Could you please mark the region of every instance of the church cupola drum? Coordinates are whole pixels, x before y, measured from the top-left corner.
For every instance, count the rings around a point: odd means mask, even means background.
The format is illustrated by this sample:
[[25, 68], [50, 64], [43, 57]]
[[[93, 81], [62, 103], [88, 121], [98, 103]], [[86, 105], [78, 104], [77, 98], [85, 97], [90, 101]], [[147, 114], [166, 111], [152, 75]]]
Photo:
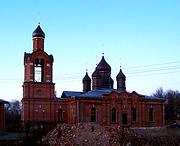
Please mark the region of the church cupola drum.
[[44, 44], [45, 34], [41, 28], [39, 24], [38, 26], [34, 31], [32, 35], [33, 39], [33, 51], [35, 51], [39, 49], [42, 50], [44, 50]]

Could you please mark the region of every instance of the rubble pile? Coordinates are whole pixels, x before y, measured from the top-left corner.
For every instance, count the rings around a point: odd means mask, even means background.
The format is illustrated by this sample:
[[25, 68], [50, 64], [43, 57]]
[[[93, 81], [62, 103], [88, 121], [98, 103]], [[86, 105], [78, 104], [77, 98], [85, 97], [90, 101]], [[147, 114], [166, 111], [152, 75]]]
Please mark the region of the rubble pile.
[[169, 146], [169, 144], [174, 145], [179, 145], [180, 141], [180, 136], [179, 129], [168, 129], [164, 128], [160, 129], [155, 128], [149, 129], [132, 128], [116, 126], [102, 126], [97, 124], [91, 123], [81, 123], [74, 125], [66, 124], [62, 124], [58, 126], [51, 131], [42, 139], [43, 143], [45, 143], [49, 146], [103, 146], [119, 146], [123, 145], [130, 146], [152, 146], [156, 145], [161, 146]]
[[72, 125], [66, 124], [62, 124], [58, 126], [49, 132], [46, 137], [43, 138], [43, 141], [48, 141], [49, 145], [52, 146], [61, 146], [68, 145], [87, 146], [97, 145], [102, 146], [109, 146], [107, 145], [115, 146], [119, 145], [118, 138], [118, 133], [119, 131], [117, 127], [104, 127], [100, 125], [96, 124], [88, 123], [78, 123], [80, 124]]

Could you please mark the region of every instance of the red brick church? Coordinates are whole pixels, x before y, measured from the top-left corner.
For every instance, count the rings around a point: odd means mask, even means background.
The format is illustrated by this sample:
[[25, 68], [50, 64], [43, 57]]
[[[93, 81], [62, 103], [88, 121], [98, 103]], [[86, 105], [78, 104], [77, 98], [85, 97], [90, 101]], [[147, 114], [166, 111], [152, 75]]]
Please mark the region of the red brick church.
[[32, 53], [24, 53], [24, 74], [23, 93], [22, 104], [23, 108], [22, 113], [22, 120], [24, 124], [29, 123], [42, 123], [45, 125], [54, 125], [58, 123], [68, 123], [72, 124], [82, 122], [92, 122], [104, 125], [128, 125], [132, 127], [150, 127], [163, 126], [164, 122], [164, 101], [161, 99], [136, 93], [135, 91], [131, 92], [126, 91], [126, 77], [120, 68], [120, 70], [116, 77], [117, 89], [113, 88], [114, 81], [111, 77], [111, 66], [108, 64], [103, 56], [92, 75], [91, 79], [87, 72], [82, 80], [83, 86], [83, 92], [64, 91], [61, 97], [56, 97], [55, 90], [55, 83], [53, 83], [53, 63], [54, 59], [52, 55], [47, 54], [44, 49], [44, 44], [45, 34], [39, 25], [32, 34], [33, 42], [33, 48]]

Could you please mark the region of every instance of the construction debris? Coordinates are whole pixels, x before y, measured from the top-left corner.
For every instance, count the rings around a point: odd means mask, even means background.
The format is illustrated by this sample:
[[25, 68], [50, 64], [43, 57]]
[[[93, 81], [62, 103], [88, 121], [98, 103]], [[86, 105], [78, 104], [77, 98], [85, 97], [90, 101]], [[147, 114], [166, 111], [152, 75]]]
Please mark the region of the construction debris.
[[119, 126], [118, 125], [114, 126], [102, 126], [97, 124], [91, 123], [79, 123], [74, 125], [66, 124], [61, 124], [59, 125], [48, 133], [44, 138], [43, 136], [42, 142], [47, 144], [48, 142], [48, 146], [141, 146], [152, 146], [156, 145], [161, 146], [169, 146], [169, 143], [173, 143], [175, 145], [179, 146], [180, 140], [180, 134], [178, 129], [156, 128], [151, 128], [143, 129], [137, 128], [137, 129]]
[[117, 146], [119, 142], [117, 137], [118, 135], [118, 128], [116, 127], [104, 127], [97, 124], [89, 123], [80, 123], [76, 125], [63, 124], [59, 125], [54, 129], [48, 133], [46, 137], [43, 138], [43, 141], [49, 141], [47, 142], [51, 145], [49, 146], [64, 146], [66, 145], [89, 146], [97, 145], [102, 146], [106, 146], [110, 145], [113, 146]]

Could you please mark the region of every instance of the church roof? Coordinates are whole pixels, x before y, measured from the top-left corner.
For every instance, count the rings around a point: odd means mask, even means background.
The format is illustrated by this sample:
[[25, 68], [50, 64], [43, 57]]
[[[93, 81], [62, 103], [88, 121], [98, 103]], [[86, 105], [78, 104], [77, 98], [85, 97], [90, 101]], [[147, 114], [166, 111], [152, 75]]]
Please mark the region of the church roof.
[[8, 104], [10, 102], [0, 99], [0, 104]]
[[145, 95], [145, 99], [150, 100], [164, 100], [164, 99], [153, 96], [149, 96]]
[[111, 67], [110, 66], [106, 61], [103, 55], [102, 58], [98, 65], [97, 64], [97, 69], [100, 70], [106, 70], [111, 71]]
[[[101, 99], [103, 95], [112, 93], [114, 91], [118, 93], [121, 93], [125, 91], [120, 91], [113, 89], [102, 89], [100, 90], [92, 90], [87, 92], [83, 92], [67, 91], [63, 91], [61, 98], [72, 97], [76, 99]], [[164, 99], [158, 98], [157, 97], [144, 95], [139, 94], [137, 95], [143, 96], [145, 100], [160, 101], [164, 101]], [[126, 93], [131, 94], [134, 92], [131, 93], [129, 92]]]
[[39, 24], [38, 26], [34, 31], [32, 35], [32, 37], [41, 37], [45, 38], [45, 34], [41, 28]]
[[84, 97], [87, 98], [85, 97], [90, 98], [97, 98], [102, 97], [103, 94], [111, 93], [113, 90], [114, 89], [105, 89], [101, 90], [94, 90], [87, 92], [84, 93], [79, 95], [79, 96], [76, 97], [79, 98]]
[[103, 89], [101, 90], [94, 90], [86, 92], [81, 92], [67, 91], [63, 91], [61, 98], [62, 97], [63, 98], [68, 97], [83, 98], [83, 97], [92, 99], [93, 98], [98, 98], [102, 97], [102, 95], [110, 93], [115, 89]]
[[62, 95], [61, 96], [62, 98], [69, 97], [75, 97], [83, 93], [83, 92], [69, 91], [63, 91]]
[[84, 75], [83, 81], [91, 81], [91, 79], [86, 71], [85, 77]]

